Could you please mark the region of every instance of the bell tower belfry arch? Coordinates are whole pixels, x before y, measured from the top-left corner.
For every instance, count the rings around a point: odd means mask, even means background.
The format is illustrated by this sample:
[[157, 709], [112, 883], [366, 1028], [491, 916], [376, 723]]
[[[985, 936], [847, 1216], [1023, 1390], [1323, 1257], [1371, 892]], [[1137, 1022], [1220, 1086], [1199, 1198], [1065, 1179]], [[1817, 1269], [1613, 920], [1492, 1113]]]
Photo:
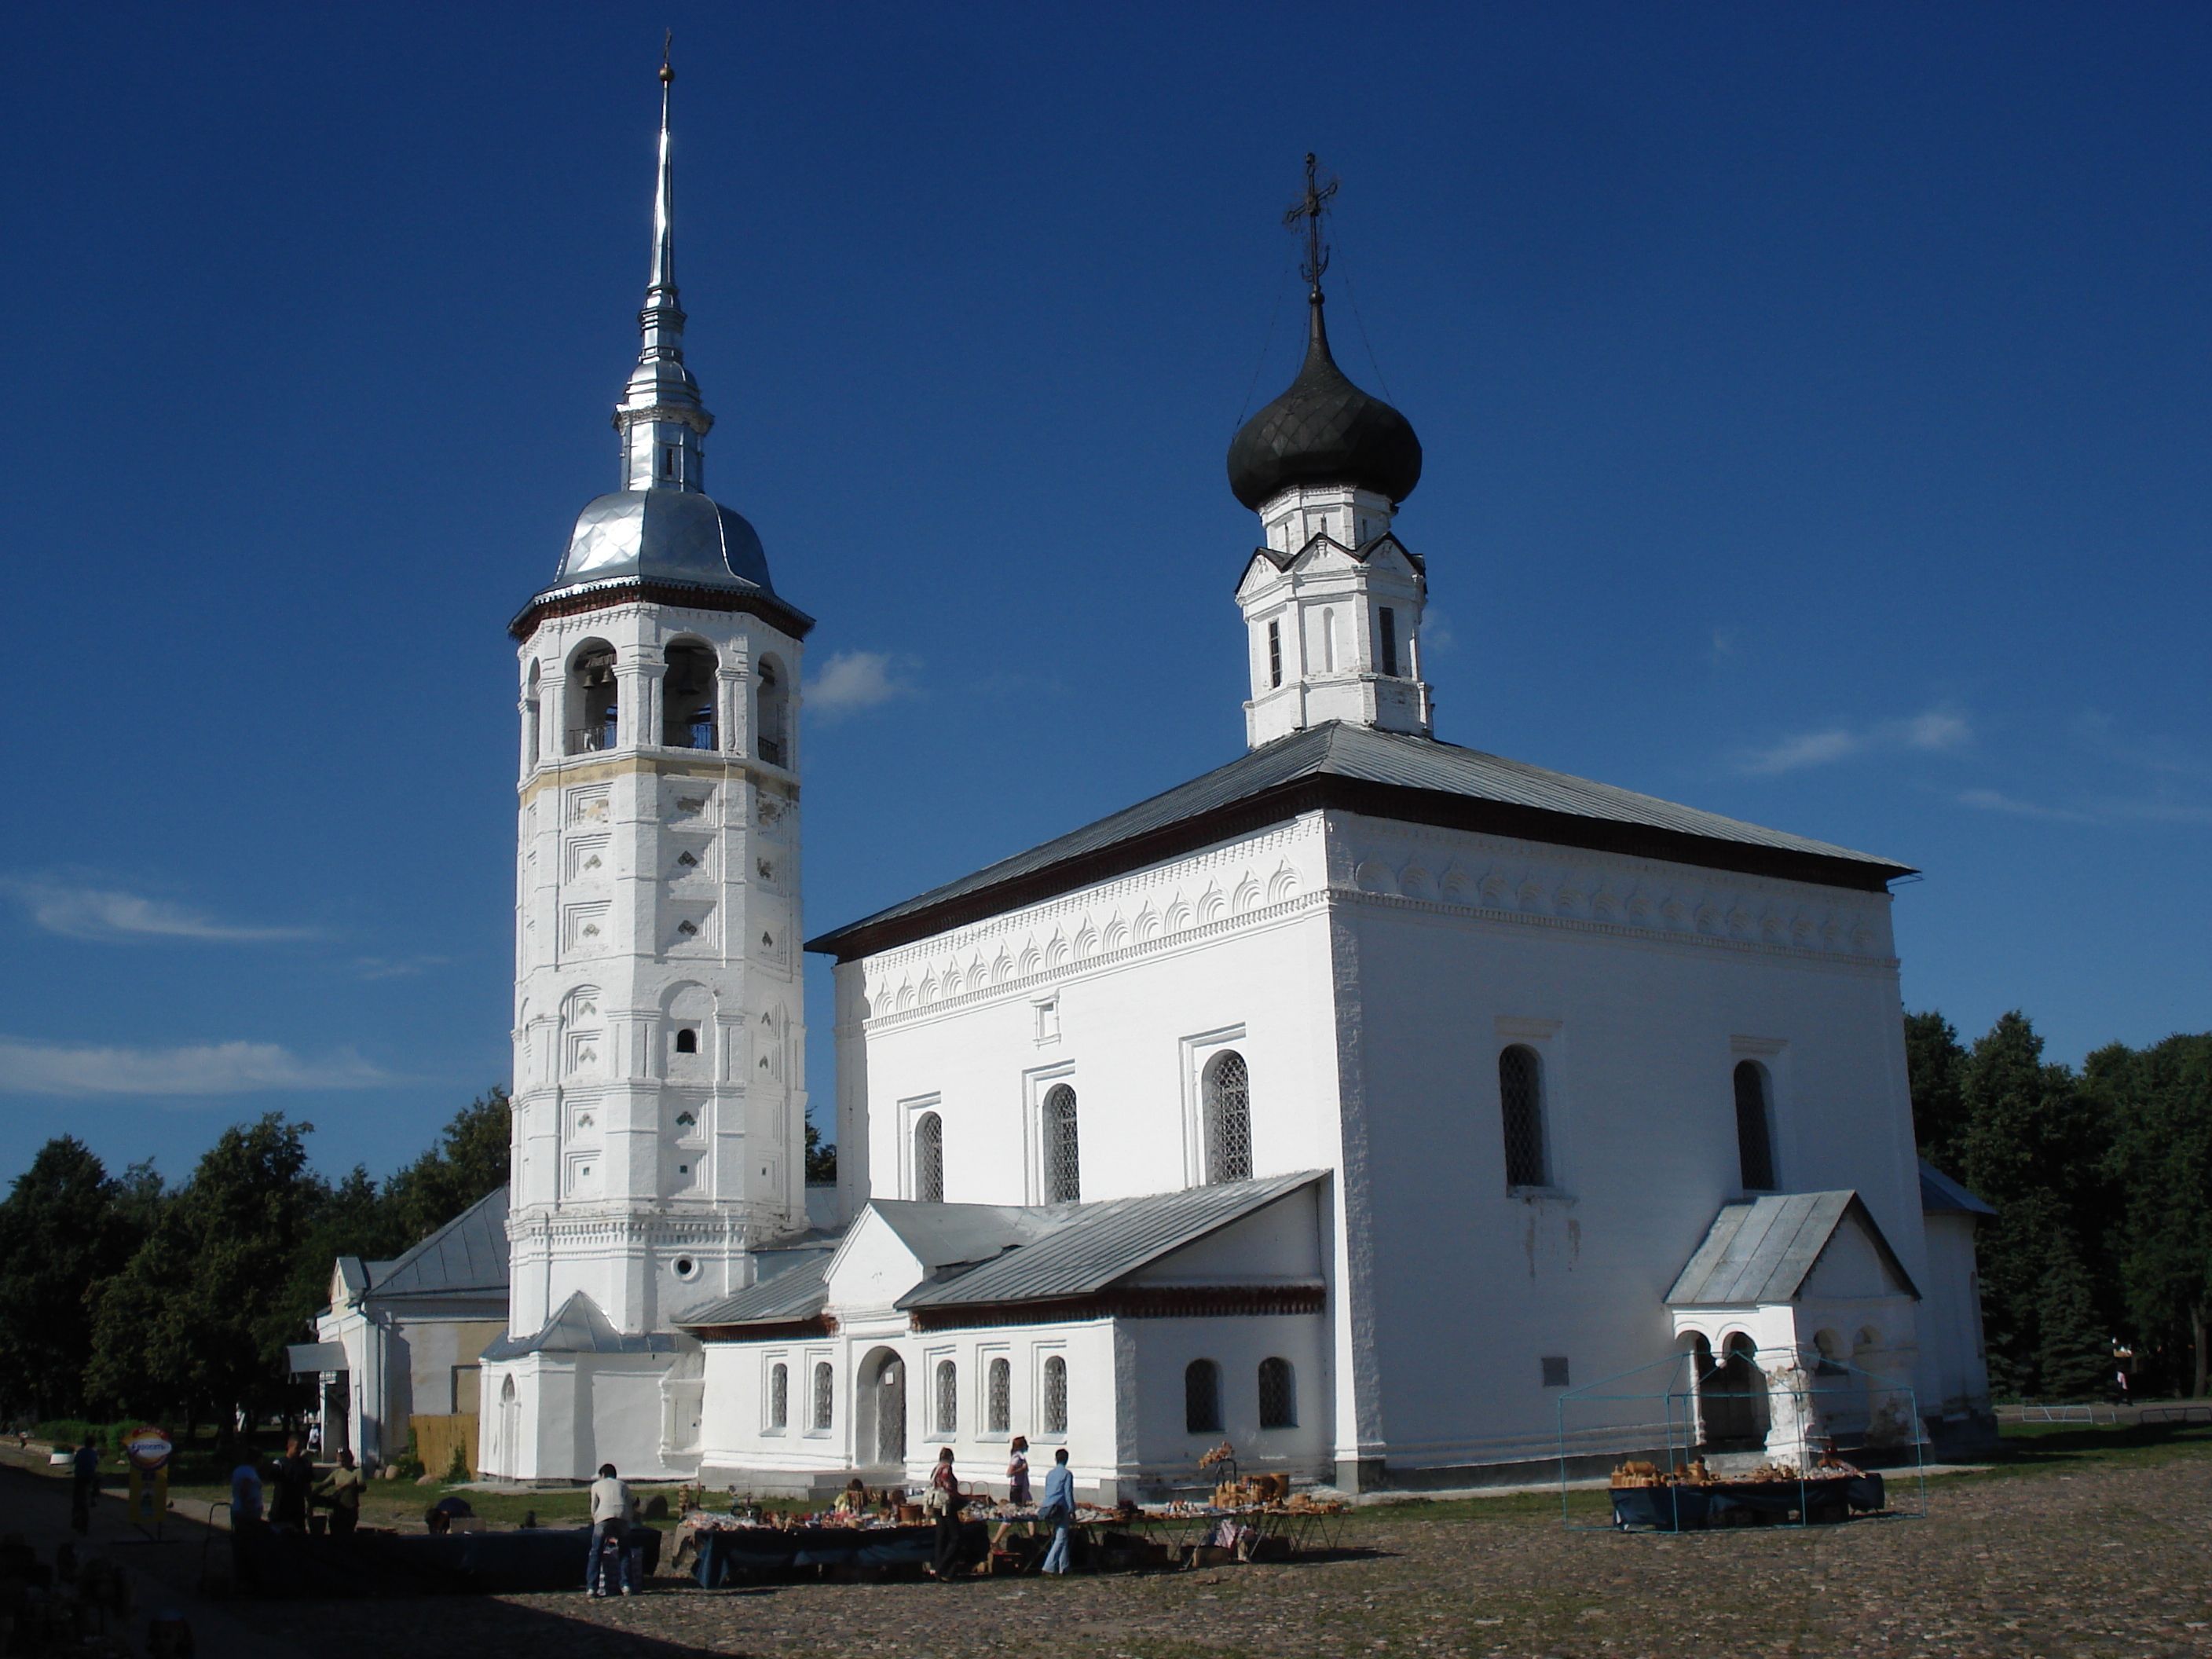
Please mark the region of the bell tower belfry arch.
[[488, 1471], [518, 1479], [580, 1479], [606, 1461], [636, 1476], [682, 1474], [696, 1462], [697, 1346], [674, 1329], [673, 1316], [750, 1284], [751, 1248], [805, 1227], [805, 1022], [800, 976], [799, 674], [811, 619], [775, 594], [760, 538], [745, 519], [704, 495], [704, 438], [714, 424], [684, 356], [684, 323], [674, 277], [667, 67], [665, 62], [653, 250], [637, 362], [616, 412], [623, 487], [584, 507], [556, 579], [516, 616], [520, 708], [508, 1332], [485, 1353], [485, 1385], [512, 1403], [479, 1455]]

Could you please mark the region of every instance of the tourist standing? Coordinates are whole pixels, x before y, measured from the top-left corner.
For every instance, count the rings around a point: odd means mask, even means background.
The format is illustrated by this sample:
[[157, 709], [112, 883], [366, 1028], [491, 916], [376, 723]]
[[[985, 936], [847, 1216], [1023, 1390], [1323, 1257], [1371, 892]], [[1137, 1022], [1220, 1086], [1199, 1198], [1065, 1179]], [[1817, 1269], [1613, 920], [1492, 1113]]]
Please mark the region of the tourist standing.
[[961, 1516], [965, 1504], [954, 1469], [954, 1453], [951, 1447], [943, 1448], [933, 1473], [924, 1504], [935, 1518], [935, 1537], [932, 1575], [942, 1581], [951, 1579], [957, 1571], [961, 1534]]
[[1060, 1575], [1069, 1571], [1070, 1534], [1075, 1513], [1074, 1484], [1066, 1447], [1056, 1449], [1054, 1467], [1047, 1474], [1043, 1504], [1040, 1507], [1039, 1518], [1054, 1526], [1054, 1540], [1042, 1566], [1045, 1572]]
[[315, 1479], [313, 1464], [305, 1453], [302, 1440], [295, 1435], [288, 1439], [284, 1454], [277, 1461], [273, 1473], [276, 1489], [270, 1506], [270, 1521], [273, 1528], [303, 1533], [307, 1528], [309, 1501]]
[[258, 1587], [258, 1573], [252, 1556], [264, 1525], [264, 1486], [258, 1467], [257, 1448], [250, 1438], [241, 1441], [237, 1449], [237, 1462], [231, 1474], [231, 1510], [230, 1521], [234, 1583], [239, 1590], [247, 1590]]
[[[1017, 1435], [1012, 1442], [1006, 1472], [1009, 1488], [1007, 1499], [1008, 1504], [1027, 1507], [1034, 1503], [1027, 1453], [1028, 1443], [1025, 1437]], [[1014, 1522], [1008, 1521], [1000, 1522], [993, 1537], [993, 1548], [998, 1548], [1011, 1534]], [[1030, 1534], [1035, 1536], [1037, 1524], [1033, 1521], [1026, 1523]]]
[[590, 1515], [592, 1525], [586, 1590], [593, 1599], [603, 1599], [609, 1592], [605, 1584], [611, 1555], [620, 1594], [627, 1596], [635, 1592], [635, 1573], [626, 1537], [632, 1522], [633, 1501], [625, 1484], [617, 1476], [614, 1465], [602, 1464], [590, 1489]]
[[81, 1535], [88, 1534], [92, 1504], [98, 1492], [100, 1455], [88, 1430], [72, 1459], [72, 1501], [70, 1526]]
[[342, 1449], [337, 1454], [337, 1468], [314, 1489], [314, 1494], [331, 1510], [330, 1528], [332, 1537], [341, 1539], [351, 1537], [357, 1525], [365, 1483], [350, 1449]]

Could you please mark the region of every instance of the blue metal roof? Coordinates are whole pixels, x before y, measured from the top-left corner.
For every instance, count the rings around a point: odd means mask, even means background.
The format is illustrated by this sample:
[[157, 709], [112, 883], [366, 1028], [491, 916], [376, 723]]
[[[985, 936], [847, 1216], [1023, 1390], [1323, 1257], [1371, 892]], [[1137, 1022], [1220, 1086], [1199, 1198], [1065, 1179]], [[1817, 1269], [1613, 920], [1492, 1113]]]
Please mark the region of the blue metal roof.
[[502, 1184], [391, 1262], [371, 1264], [368, 1296], [379, 1301], [410, 1297], [429, 1298], [507, 1292], [509, 1282], [509, 1245], [506, 1231], [509, 1189]]
[[1823, 1251], [1847, 1217], [1856, 1219], [1867, 1231], [1887, 1267], [1916, 1300], [1919, 1294], [1871, 1214], [1855, 1192], [1848, 1191], [1773, 1194], [1725, 1206], [1666, 1298], [1668, 1306], [1771, 1305], [1796, 1300]]
[[1941, 1172], [1923, 1159], [1918, 1164], [1921, 1204], [1923, 1213], [1965, 1213], [1993, 1218], [1998, 1213], [1995, 1208], [1958, 1182]]

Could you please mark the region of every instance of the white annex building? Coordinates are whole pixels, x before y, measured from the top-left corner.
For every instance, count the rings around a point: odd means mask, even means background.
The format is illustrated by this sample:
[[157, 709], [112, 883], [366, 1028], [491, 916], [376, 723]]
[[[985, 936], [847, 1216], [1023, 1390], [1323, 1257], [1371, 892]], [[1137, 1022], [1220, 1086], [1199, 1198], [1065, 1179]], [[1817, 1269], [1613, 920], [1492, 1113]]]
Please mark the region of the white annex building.
[[[1423, 460], [1410, 423], [1340, 374], [1324, 330], [1317, 198], [1308, 185], [1310, 342], [1297, 380], [1236, 437], [1229, 483], [1259, 522], [1236, 586], [1251, 685], [1245, 755], [1168, 793], [810, 942], [836, 958], [837, 1190], [811, 1218], [803, 1185], [797, 686], [806, 618], [775, 593], [753, 531], [700, 492], [705, 415], [683, 360], [672, 274], [665, 100], [660, 194], [643, 354], [621, 408], [625, 488], [586, 507], [557, 579], [517, 617], [522, 702], [510, 1321], [483, 1359], [485, 1470], [516, 1479], [693, 1475], [763, 1493], [919, 1479], [945, 1444], [967, 1480], [999, 1480], [1012, 1435], [1067, 1450], [1085, 1491], [1119, 1496], [1200, 1484], [1199, 1455], [1227, 1438], [1242, 1464], [1347, 1487], [1471, 1484], [1554, 1455], [1563, 1393], [1678, 1352], [1692, 1355], [1705, 1439], [1718, 1450], [1802, 1446], [1783, 1397], [1814, 1373], [1888, 1380], [1915, 1391], [1905, 1437], [1974, 1437], [1989, 1425], [1973, 1264], [1980, 1203], [1914, 1156], [1888, 886], [1905, 866], [1437, 741], [1422, 664], [1425, 565], [1396, 530]], [[1880, 1413], [1839, 1410], [1820, 1427], [1848, 1438]]]

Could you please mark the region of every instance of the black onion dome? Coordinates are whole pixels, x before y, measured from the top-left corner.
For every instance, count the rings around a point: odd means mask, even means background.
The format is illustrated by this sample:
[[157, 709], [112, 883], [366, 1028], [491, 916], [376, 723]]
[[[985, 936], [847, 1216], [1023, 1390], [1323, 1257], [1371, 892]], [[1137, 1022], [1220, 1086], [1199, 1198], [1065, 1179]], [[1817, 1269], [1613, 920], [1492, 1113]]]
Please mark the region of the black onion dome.
[[1395, 505], [1411, 494], [1421, 477], [1422, 447], [1408, 421], [1397, 410], [1357, 388], [1334, 363], [1327, 342], [1321, 295], [1312, 296], [1309, 350], [1303, 368], [1290, 388], [1247, 422], [1230, 446], [1226, 464], [1231, 489], [1245, 507], [1255, 509], [1292, 485], [1350, 486], [1386, 495]]

